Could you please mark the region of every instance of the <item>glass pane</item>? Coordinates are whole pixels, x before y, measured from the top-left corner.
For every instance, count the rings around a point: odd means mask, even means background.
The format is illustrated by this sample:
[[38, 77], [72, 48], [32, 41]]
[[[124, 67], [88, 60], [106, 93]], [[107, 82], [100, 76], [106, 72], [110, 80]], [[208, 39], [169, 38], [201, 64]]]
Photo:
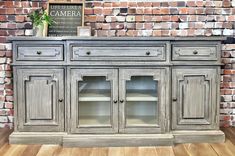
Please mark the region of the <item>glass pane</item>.
[[83, 76], [83, 81], [79, 82], [79, 100], [78, 104], [79, 114], [79, 125], [110, 125], [111, 107], [111, 85], [109, 81], [106, 81], [106, 77], [104, 76], [96, 76], [98, 77], [90, 76], [85, 76], [84, 78]]
[[158, 85], [157, 81], [154, 81], [152, 76], [132, 76], [130, 81], [126, 81], [126, 124], [129, 125], [153, 125], [157, 123], [158, 111], [158, 106], [157, 108], [158, 102]]

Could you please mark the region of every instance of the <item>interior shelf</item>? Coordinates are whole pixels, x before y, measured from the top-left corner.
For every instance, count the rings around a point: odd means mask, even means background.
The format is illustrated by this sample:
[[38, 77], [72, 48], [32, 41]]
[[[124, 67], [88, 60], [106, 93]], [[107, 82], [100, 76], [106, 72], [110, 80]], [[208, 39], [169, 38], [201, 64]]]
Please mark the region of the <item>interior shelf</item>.
[[79, 119], [79, 124], [82, 125], [110, 125], [110, 116], [100, 116], [96, 115], [98, 116], [80, 116]]
[[126, 121], [127, 125], [136, 125], [140, 124], [144, 125], [145, 124], [152, 125], [156, 125], [157, 121], [156, 120], [156, 116], [150, 115], [152, 116], [141, 116], [137, 115], [139, 116], [128, 116], [126, 117]]
[[127, 90], [126, 93], [126, 101], [158, 101], [158, 96], [157, 98], [156, 91], [154, 90]]
[[111, 101], [111, 97], [110, 97], [111, 95], [110, 90], [88, 90], [80, 92], [79, 97], [79, 101]]

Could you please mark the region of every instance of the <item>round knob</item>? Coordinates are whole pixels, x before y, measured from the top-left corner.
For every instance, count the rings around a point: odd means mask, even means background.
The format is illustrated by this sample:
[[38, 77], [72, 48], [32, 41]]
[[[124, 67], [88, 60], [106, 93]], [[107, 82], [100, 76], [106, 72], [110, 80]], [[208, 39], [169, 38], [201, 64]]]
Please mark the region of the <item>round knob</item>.
[[37, 51], [37, 53], [39, 56], [42, 52], [41, 51]]
[[174, 98], [171, 100], [176, 101], [177, 101], [177, 98]]
[[146, 55], [150, 55], [150, 52], [148, 51], [147, 50]]
[[117, 102], [117, 100], [112, 101], [116, 104]]
[[194, 50], [196, 51], [193, 51], [193, 54], [196, 54], [194, 55], [198, 54], [198, 51]]
[[92, 53], [89, 51], [85, 53], [88, 55], [90, 55]]
[[63, 102], [63, 99], [59, 99], [59, 102]]
[[120, 103], [123, 103], [124, 101], [125, 100], [120, 100]]

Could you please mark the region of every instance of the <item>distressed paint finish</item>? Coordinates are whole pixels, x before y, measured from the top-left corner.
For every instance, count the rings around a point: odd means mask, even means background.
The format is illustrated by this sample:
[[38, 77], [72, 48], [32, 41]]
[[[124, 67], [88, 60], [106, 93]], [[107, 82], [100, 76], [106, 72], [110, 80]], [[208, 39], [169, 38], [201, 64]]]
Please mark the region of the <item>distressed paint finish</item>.
[[[30, 39], [17, 37], [13, 42], [14, 51], [13, 60], [16, 107], [15, 120], [17, 125], [14, 132], [10, 137], [10, 143], [21, 143], [32, 144], [36, 138], [36, 143], [45, 143], [62, 144], [66, 146], [105, 146], [110, 145], [114, 146], [167, 145], [172, 145], [173, 143], [194, 142], [219, 142], [224, 141], [224, 134], [219, 129], [219, 100], [220, 50], [221, 46], [220, 42], [223, 38], [174, 38], [102, 38], [82, 38], [74, 37], [54, 38], [50, 37], [46, 38], [35, 38]], [[157, 98], [158, 102], [156, 121], [155, 125], [142, 124], [131, 126], [126, 124], [125, 108], [126, 92], [126, 81], [130, 80], [132, 76], [149, 76], [158, 83], [158, 94]], [[79, 124], [79, 93], [78, 83], [84, 81], [85, 76], [96, 77], [104, 77], [106, 81], [111, 83], [110, 115], [111, 123], [108, 125], [85, 125]], [[16, 48], [16, 46], [25, 46], [28, 41], [28, 47], [32, 44], [36, 47], [44, 46], [47, 47], [61, 45], [63, 50], [63, 60], [56, 56], [53, 60], [40, 61], [41, 57], [35, 60], [17, 60], [17, 52], [24, 50]], [[160, 49], [163, 59], [156, 57], [147, 60], [146, 51], [154, 51]], [[189, 54], [191, 60], [189, 61], [183, 57], [176, 58], [174, 54], [176, 48], [184, 50], [184, 54]], [[81, 49], [85, 59], [80, 59], [78, 55], [74, 58], [74, 54], [79, 54]], [[190, 55], [197, 49], [199, 55]], [[90, 56], [86, 56], [88, 51]]]

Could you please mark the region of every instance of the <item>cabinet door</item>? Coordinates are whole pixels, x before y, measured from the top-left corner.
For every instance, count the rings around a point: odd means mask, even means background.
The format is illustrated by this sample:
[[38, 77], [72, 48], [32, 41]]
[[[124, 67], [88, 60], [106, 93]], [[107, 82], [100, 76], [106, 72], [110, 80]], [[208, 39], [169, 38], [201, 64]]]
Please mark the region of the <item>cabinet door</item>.
[[191, 130], [200, 129], [210, 129], [215, 128], [215, 124], [217, 107], [217, 101], [216, 97], [218, 85], [217, 81], [217, 77], [218, 71], [214, 68], [204, 68], [192, 67], [190, 68], [183, 68], [173, 69], [172, 77], [173, 79], [172, 111], [172, 122], [173, 120], [172, 127], [174, 129], [193, 129]]
[[64, 69], [46, 69], [30, 68], [28, 69], [16, 69], [17, 87], [16, 85], [18, 96], [17, 102], [18, 110], [18, 127], [19, 131], [34, 131], [32, 132], [38, 131], [42, 132], [43, 131], [64, 131]]
[[118, 91], [117, 80], [118, 80], [117, 69], [71, 69], [71, 83], [70, 81], [71, 87], [71, 121], [70, 119], [71, 131], [73, 133], [114, 133], [118, 131], [118, 123], [117, 119], [118, 115], [117, 113], [118, 109], [118, 96], [117, 89]]
[[120, 124], [119, 126], [120, 128], [119, 133], [162, 133], [165, 131], [166, 121], [165, 115], [166, 111], [166, 97], [168, 85], [168, 71], [165, 69], [121, 69], [119, 79], [119, 102], [120, 106], [119, 109]]

